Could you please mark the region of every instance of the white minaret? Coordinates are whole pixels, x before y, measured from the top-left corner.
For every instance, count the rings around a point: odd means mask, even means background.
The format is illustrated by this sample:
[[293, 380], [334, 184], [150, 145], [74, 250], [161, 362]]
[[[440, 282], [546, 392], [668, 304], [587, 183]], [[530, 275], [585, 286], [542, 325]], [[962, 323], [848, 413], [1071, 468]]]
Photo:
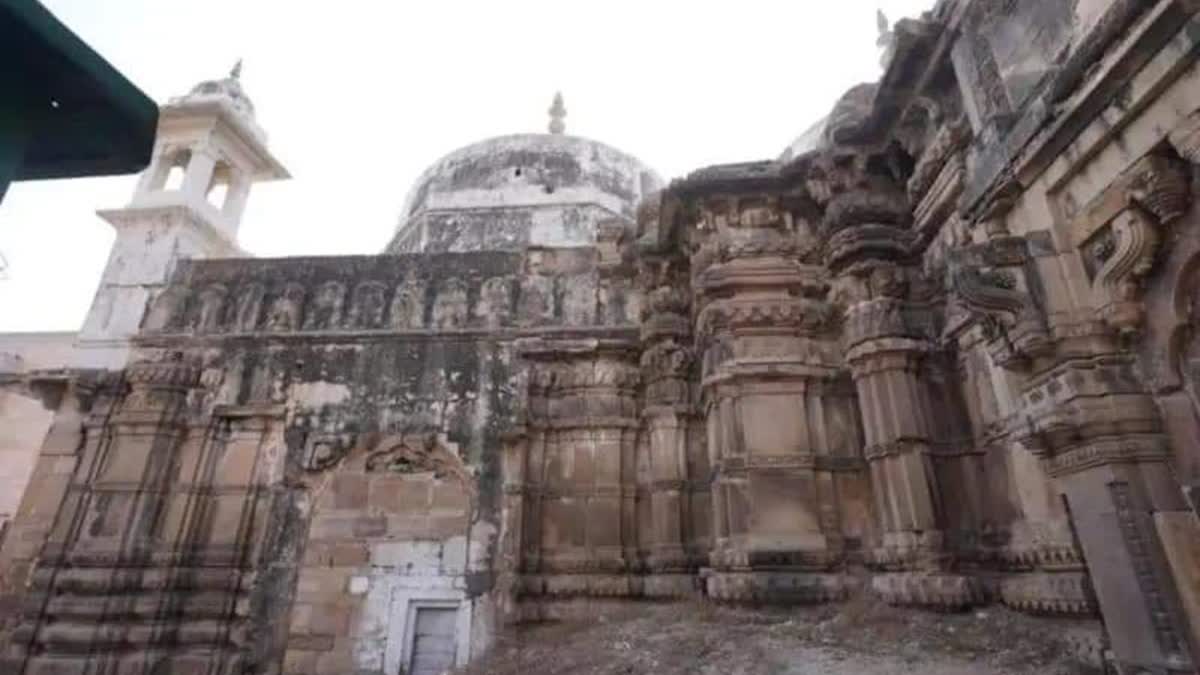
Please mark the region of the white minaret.
[[252, 183], [289, 177], [288, 173], [267, 148], [266, 135], [255, 121], [253, 105], [241, 88], [239, 61], [227, 78], [200, 83], [185, 96], [173, 98], [161, 109], [154, 152], [149, 166], [142, 174], [130, 202], [125, 208], [99, 211], [99, 215], [113, 225], [118, 234], [91, 308], [78, 337], [75, 366], [112, 369], [124, 367], [129, 349], [129, 338], [138, 332], [144, 313], [169, 278], [178, 259], [232, 257], [244, 255], [237, 242], [237, 233]]

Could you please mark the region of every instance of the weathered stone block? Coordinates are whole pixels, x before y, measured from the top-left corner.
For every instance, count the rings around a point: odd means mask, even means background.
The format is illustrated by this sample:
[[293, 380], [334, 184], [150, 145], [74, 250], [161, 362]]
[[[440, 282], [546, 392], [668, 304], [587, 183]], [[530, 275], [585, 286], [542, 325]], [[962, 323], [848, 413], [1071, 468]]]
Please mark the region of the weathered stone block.
[[382, 516], [362, 516], [354, 519], [351, 530], [352, 537], [377, 537], [386, 534], [388, 529], [388, 519]]
[[329, 556], [329, 564], [336, 567], [349, 566], [360, 566], [366, 564], [370, 558], [367, 545], [362, 543], [340, 543], [331, 545]]
[[432, 491], [432, 506], [434, 510], [463, 512], [469, 508], [469, 497], [461, 485], [454, 481], [444, 480], [434, 483]]
[[403, 513], [417, 513], [426, 511], [429, 507], [431, 481], [424, 478], [413, 478], [402, 476], [376, 476], [371, 478], [369, 503], [372, 509], [388, 514]]
[[334, 507], [340, 509], [365, 509], [368, 502], [368, 479], [366, 475], [345, 473], [337, 475], [333, 478], [332, 488], [334, 496]]
[[373, 566], [392, 567], [405, 574], [437, 574], [441, 564], [442, 546], [440, 542], [420, 541], [394, 542], [372, 544], [370, 560]]

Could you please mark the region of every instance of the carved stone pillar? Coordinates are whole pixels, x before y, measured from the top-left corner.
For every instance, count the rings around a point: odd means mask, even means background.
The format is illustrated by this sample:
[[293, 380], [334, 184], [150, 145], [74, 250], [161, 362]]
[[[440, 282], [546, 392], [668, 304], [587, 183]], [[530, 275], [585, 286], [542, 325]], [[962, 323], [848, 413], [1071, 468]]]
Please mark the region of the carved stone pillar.
[[528, 572], [534, 571], [526, 554], [530, 537], [534, 532], [529, 517], [538, 494], [530, 480], [529, 463], [529, 433], [524, 427], [512, 429], [504, 435], [501, 462], [503, 485], [501, 548], [498, 567], [499, 577], [497, 585], [500, 590], [500, 614], [508, 623], [522, 620], [520, 601], [524, 576]]
[[88, 418], [93, 413], [101, 417], [111, 403], [111, 381], [107, 382], [82, 372], [65, 378], [33, 376], [27, 386], [47, 407], [56, 413], [42, 444], [29, 485], [0, 549], [0, 670], [7, 666], [17, 669], [23, 657], [23, 650], [9, 654], [10, 634], [19, 624], [23, 616], [22, 607], [36, 604], [45, 597], [25, 590], [37, 560], [55, 550], [61, 551], [62, 533], [70, 519], [59, 516], [85, 442], [94, 437], [88, 435]]
[[[1039, 457], [1065, 499], [1118, 662], [1131, 669], [1149, 669], [1153, 672], [1192, 672], [1195, 641], [1200, 640], [1200, 617], [1188, 615], [1185, 605], [1196, 606], [1196, 538], [1200, 531], [1176, 481], [1160, 411], [1127, 344], [1141, 337], [1145, 320], [1142, 296], [1144, 281], [1154, 273], [1161, 249], [1171, 227], [1189, 210], [1191, 199], [1190, 177], [1185, 165], [1168, 155], [1151, 154], [1135, 162], [1079, 210], [1066, 226], [1092, 284], [1091, 302], [1110, 333], [1096, 336], [1088, 349], [1061, 350], [1055, 361], [1022, 384], [1022, 404], [1029, 424], [1021, 442]], [[1179, 135], [1170, 138], [1186, 152], [1186, 144]]]
[[[825, 216], [832, 226], [841, 228], [829, 239], [825, 260], [838, 275], [838, 293], [847, 307], [843, 327], [845, 361], [853, 374], [865, 436], [865, 449], [880, 534], [870, 559], [884, 571], [872, 578], [872, 588], [890, 603], [960, 608], [982, 600], [982, 591], [972, 577], [950, 573], [953, 561], [946, 551], [944, 518], [931, 453], [939, 437], [927, 374], [934, 336], [932, 305], [910, 288], [914, 272], [902, 265], [911, 255], [912, 234], [899, 224], [906, 220], [898, 215], [901, 202], [887, 199], [887, 195], [850, 191], [834, 199]], [[895, 226], [877, 222], [891, 219]]]
[[14, 635], [14, 643], [26, 654], [29, 666], [85, 657], [93, 667], [119, 668], [122, 662], [144, 658], [130, 656], [126, 644], [149, 646], [157, 640], [159, 626], [119, 620], [148, 610], [150, 619], [157, 610], [139, 605], [140, 591], [160, 587], [164, 571], [147, 569], [163, 561], [156, 558], [157, 538], [178, 448], [186, 430], [184, 414], [188, 393], [198, 382], [199, 369], [177, 355], [163, 360], [132, 363], [124, 373], [129, 389], [106, 417], [92, 416], [87, 423], [89, 442], [85, 445], [34, 576], [33, 589], [28, 598], [26, 620]]
[[524, 478], [530, 494], [522, 539], [525, 544], [522, 566], [527, 572], [523, 587], [526, 594], [550, 596], [628, 596], [639, 590], [629, 574], [635, 567], [637, 555], [634, 455], [638, 428], [636, 400], [638, 381], [635, 346], [625, 340], [534, 340], [521, 345], [522, 355], [531, 362], [532, 378], [539, 390], [531, 393], [528, 420], [528, 446]]
[[693, 574], [706, 558], [708, 552], [697, 548], [700, 538], [707, 537], [706, 517], [696, 512], [693, 497], [697, 492], [699, 476], [707, 477], [707, 467], [697, 449], [701, 441], [693, 401], [692, 375], [695, 371], [691, 340], [690, 309], [686, 291], [677, 284], [667, 283], [649, 291], [643, 308], [641, 365], [644, 396], [642, 414], [646, 433], [645, 456], [642, 462], [649, 487], [649, 508], [647, 568], [650, 574], [645, 583], [645, 594], [653, 596], [677, 596], [689, 594], [694, 589]]
[[1074, 357], [1030, 380], [1023, 389], [1022, 405], [1028, 417], [1028, 430], [1021, 440], [1023, 444], [1043, 460], [1043, 465], [1065, 497], [1117, 658], [1128, 666], [1163, 668], [1168, 672], [1191, 672], [1185, 625], [1180, 607], [1159, 524], [1171, 514], [1187, 511], [1168, 464], [1169, 455], [1155, 403], [1134, 373], [1132, 356]]
[[830, 332], [831, 310], [824, 297], [828, 287], [820, 268], [795, 262], [796, 235], [791, 216], [770, 200], [750, 197], [711, 200], [706, 209], [704, 230], [715, 233], [710, 252], [701, 251], [693, 260], [694, 284], [704, 303], [697, 314], [697, 341], [703, 351], [702, 388], [713, 477], [713, 546], [706, 592], [719, 599], [746, 601], [813, 602], [844, 597], [851, 582], [840, 573], [844, 552], [835, 487], [829, 472], [856, 457], [846, 453], [858, 450], [848, 397], [832, 395], [838, 376], [835, 341]]

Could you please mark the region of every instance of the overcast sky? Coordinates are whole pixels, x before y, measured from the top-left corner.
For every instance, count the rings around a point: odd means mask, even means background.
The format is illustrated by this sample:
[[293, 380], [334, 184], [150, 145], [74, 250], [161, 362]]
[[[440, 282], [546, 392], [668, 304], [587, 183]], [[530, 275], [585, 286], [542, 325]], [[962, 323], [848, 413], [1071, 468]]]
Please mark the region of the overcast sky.
[[[561, 89], [568, 109], [567, 133], [598, 139], [641, 158], [669, 180], [704, 165], [775, 157], [852, 85], [879, 77], [876, 9], [893, 19], [919, 15], [933, 0], [685, 0], [476, 0], [472, 1], [42, 0], [57, 16], [156, 101], [163, 102], [205, 79], [223, 77], [238, 58], [244, 58], [242, 81], [273, 150], [295, 178], [254, 187], [239, 238], [244, 248], [258, 256], [377, 253], [388, 242], [408, 187], [429, 164], [458, 147], [498, 134], [544, 131], [552, 94]], [[13, 184], [0, 210], [0, 250], [9, 263], [7, 280], [0, 281], [0, 331], [77, 330], [87, 311], [114, 234], [93, 211], [126, 205], [137, 179], [121, 177]]]

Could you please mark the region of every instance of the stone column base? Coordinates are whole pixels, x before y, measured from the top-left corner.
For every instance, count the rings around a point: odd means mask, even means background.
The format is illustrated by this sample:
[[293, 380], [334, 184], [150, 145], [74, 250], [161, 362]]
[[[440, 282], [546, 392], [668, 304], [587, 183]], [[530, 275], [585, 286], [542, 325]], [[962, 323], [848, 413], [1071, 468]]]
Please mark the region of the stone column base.
[[888, 604], [899, 606], [914, 606], [947, 611], [957, 611], [986, 602], [987, 596], [982, 583], [976, 578], [957, 574], [913, 572], [894, 572], [874, 575], [871, 580], [871, 590]]
[[695, 573], [662, 573], [650, 574], [642, 578], [643, 596], [652, 599], [676, 599], [700, 597], [702, 588]]
[[711, 570], [703, 573], [706, 595], [716, 601], [780, 604], [810, 604], [843, 601], [861, 586], [858, 580], [846, 574], [778, 571], [752, 571], [740, 572]]
[[1041, 571], [1003, 576], [998, 580], [996, 590], [1001, 602], [1012, 609], [1031, 614], [1090, 617], [1099, 615], [1087, 586], [1088, 582], [1086, 572], [1081, 571]]
[[561, 573], [557, 574], [537, 574], [521, 575], [519, 585], [519, 594], [521, 598], [532, 597], [568, 597], [621, 598], [638, 597], [642, 595], [642, 577], [624, 574], [584, 573]]

